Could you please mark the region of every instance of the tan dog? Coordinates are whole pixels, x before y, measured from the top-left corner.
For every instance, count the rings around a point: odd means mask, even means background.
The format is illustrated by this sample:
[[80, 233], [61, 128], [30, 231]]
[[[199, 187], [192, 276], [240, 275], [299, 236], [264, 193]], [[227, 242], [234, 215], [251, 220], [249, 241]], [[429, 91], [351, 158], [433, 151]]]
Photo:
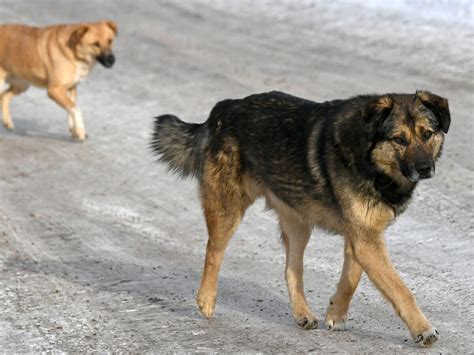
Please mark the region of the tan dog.
[[75, 106], [77, 84], [87, 76], [97, 61], [107, 68], [111, 67], [115, 61], [112, 46], [117, 33], [117, 25], [111, 21], [101, 21], [94, 23], [82, 23], [66, 25], [55, 25], [40, 28], [14, 24], [0, 26], [0, 90], [6, 82], [9, 86], [4, 92], [0, 91], [0, 99], [2, 103], [3, 122], [6, 128], [12, 130], [14, 126], [9, 111], [9, 106], [13, 97], [27, 90], [30, 85], [47, 88], [48, 96], [68, 112], [69, 128], [73, 137], [83, 141], [87, 137], [81, 111]]

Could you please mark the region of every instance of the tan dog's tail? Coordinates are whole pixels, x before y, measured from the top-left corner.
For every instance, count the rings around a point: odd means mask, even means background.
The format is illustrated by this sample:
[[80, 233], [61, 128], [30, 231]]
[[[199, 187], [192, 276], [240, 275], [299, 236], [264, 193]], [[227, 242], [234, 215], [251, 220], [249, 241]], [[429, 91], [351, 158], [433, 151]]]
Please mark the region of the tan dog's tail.
[[207, 127], [203, 124], [188, 123], [184, 122], [174, 115], [163, 115], [155, 118], [154, 127], [152, 138], [150, 143], [150, 147], [155, 154], [159, 156], [159, 160], [168, 163], [170, 170], [178, 173], [183, 177], [189, 177], [200, 176], [202, 172], [203, 157], [205, 144], [207, 143]]

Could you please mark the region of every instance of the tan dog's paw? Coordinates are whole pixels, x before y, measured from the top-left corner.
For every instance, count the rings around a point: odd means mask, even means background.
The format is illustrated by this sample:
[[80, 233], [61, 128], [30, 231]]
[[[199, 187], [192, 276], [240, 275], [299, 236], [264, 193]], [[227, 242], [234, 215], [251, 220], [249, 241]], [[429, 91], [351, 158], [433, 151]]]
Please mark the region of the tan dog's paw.
[[83, 141], [87, 138], [87, 134], [83, 131], [76, 130], [72, 129], [70, 129], [70, 131], [72, 138], [78, 141]]
[[294, 315], [295, 320], [298, 325], [302, 328], [306, 330], [314, 329], [318, 327], [318, 320], [315, 315], [311, 312], [307, 312], [306, 314]]
[[214, 297], [204, 297], [198, 296], [196, 300], [197, 306], [201, 313], [204, 317], [209, 319], [213, 317], [215, 306], [215, 302], [216, 298]]
[[84, 141], [87, 137], [87, 133], [86, 135], [85, 131], [76, 131], [75, 134], [75, 138], [80, 141]]
[[81, 109], [75, 108], [70, 111], [69, 122], [69, 127], [71, 134], [73, 138], [80, 141], [84, 141], [87, 137], [82, 115], [82, 114], [80, 110]]
[[346, 327], [347, 315], [347, 308], [342, 308], [335, 303], [332, 299], [328, 307], [326, 315], [325, 320], [326, 327], [330, 330], [337, 331], [344, 331], [348, 328]]
[[14, 130], [14, 126], [13, 122], [9, 121], [11, 122], [4, 122], [4, 126], [6, 129], [11, 131]]
[[424, 347], [428, 347], [430, 346], [434, 343], [440, 338], [439, 333], [435, 328], [431, 327], [431, 328], [418, 335], [415, 339], [415, 343], [419, 343], [420, 345]]
[[347, 330], [346, 323], [346, 317], [334, 317], [326, 316], [325, 323], [328, 330], [337, 331], [343, 331]]

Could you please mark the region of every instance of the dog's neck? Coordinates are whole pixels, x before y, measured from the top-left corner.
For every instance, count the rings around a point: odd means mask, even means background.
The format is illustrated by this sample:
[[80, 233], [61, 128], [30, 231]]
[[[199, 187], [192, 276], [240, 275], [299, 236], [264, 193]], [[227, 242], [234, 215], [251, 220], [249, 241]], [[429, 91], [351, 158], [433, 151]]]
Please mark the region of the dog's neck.
[[369, 152], [370, 148], [364, 153], [360, 151], [356, 153], [348, 147], [344, 147], [336, 143], [334, 146], [338, 154], [337, 155], [340, 161], [354, 178], [354, 188], [359, 189], [363, 195], [372, 196], [376, 203], [383, 203], [391, 207], [397, 215], [403, 212], [406, 208], [408, 203], [412, 196], [413, 191], [417, 184], [400, 175], [398, 181], [376, 168], [375, 164], [371, 160]]
[[84, 80], [88, 75], [92, 69], [96, 62], [90, 63], [80, 60], [76, 60], [76, 64], [75, 77], [74, 76], [75, 83], [78, 83]]
[[412, 182], [408, 180], [403, 182], [403, 184], [386, 175], [382, 172], [375, 171], [373, 178], [373, 184], [375, 189], [380, 195], [381, 201], [392, 207], [397, 215], [403, 212], [406, 208], [412, 196], [414, 190], [417, 184], [416, 182]]

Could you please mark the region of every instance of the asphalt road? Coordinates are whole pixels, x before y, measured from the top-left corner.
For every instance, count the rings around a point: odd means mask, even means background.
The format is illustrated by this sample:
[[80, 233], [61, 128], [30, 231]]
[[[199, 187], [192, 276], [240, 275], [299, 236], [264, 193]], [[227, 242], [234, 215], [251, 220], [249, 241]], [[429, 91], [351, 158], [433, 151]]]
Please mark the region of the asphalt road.
[[[459, 10], [448, 4], [433, 19], [426, 15], [426, 2], [379, 8], [358, 2], [349, 3], [273, 1], [269, 2], [239, 1], [164, 2], [146, 1], [34, 1], [0, 0], [0, 23], [18, 22], [38, 25], [105, 18], [117, 20], [120, 28], [116, 47], [117, 63], [110, 71], [98, 66], [79, 88], [78, 97], [90, 138], [83, 144], [69, 139], [66, 114], [47, 98], [45, 92], [34, 88], [14, 100], [11, 108], [16, 131], [0, 130], [0, 348], [1, 352], [163, 351], [220, 352], [224, 351], [358, 353], [473, 353], [473, 193], [474, 33], [471, 15], [462, 17], [473, 5], [467, 1]], [[396, 267], [417, 298], [418, 304], [442, 336], [432, 349], [419, 350], [391, 308], [364, 275], [349, 313], [349, 331], [331, 332], [321, 328], [311, 331], [300, 330], [292, 320], [283, 274], [284, 258], [275, 217], [261, 202], [252, 207], [228, 248], [220, 279], [220, 292], [214, 320], [202, 320], [193, 303], [204, 258], [206, 232], [194, 181], [180, 181], [155, 162], [147, 147], [153, 116], [173, 112], [187, 121], [203, 122], [214, 104], [223, 98], [235, 98], [275, 89], [320, 101], [364, 93], [405, 92], [427, 89], [449, 98], [453, 125], [447, 136], [444, 154], [437, 168], [437, 176], [419, 185], [411, 206], [387, 232], [387, 243]], [[308, 301], [321, 320], [342, 268], [342, 239], [316, 231], [307, 250], [305, 277]]]

